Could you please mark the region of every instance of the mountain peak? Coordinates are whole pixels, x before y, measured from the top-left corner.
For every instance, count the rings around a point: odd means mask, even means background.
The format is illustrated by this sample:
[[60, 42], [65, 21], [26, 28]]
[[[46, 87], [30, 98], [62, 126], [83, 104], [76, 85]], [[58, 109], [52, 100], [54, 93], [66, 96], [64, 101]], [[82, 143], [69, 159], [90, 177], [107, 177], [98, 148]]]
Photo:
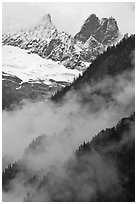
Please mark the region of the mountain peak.
[[119, 29], [118, 30], [117, 20], [116, 22], [115, 18], [111, 17], [109, 19], [108, 17], [108, 22], [112, 24], [113, 26], [114, 24], [114, 26], [118, 31]]
[[95, 18], [99, 18], [95, 15], [97, 14], [92, 13], [94, 14], [90, 14], [88, 18], [88, 19]]
[[118, 36], [119, 29], [117, 23], [117, 21], [112, 16], [108, 18], [101, 18], [101, 21], [95, 14], [91, 14], [86, 20], [81, 28], [81, 30], [75, 35], [75, 39], [79, 40], [77, 41], [82, 41], [84, 43], [92, 36], [100, 43], [107, 44], [111, 42], [112, 38], [117, 38]]
[[112, 17], [109, 17], [109, 20], [116, 21], [114, 17], [110, 16]]
[[86, 20], [84, 24], [84, 25], [88, 23], [88, 24], [92, 24], [97, 23], [98, 24], [100, 20], [99, 19], [96, 15], [97, 14], [90, 14], [88, 18]]
[[111, 16], [112, 17], [106, 18], [101, 18], [101, 22], [100, 20], [101, 24], [106, 23], [108, 23], [109, 21], [109, 23], [117, 25], [117, 22], [115, 18]]
[[93, 34], [97, 29], [99, 25], [100, 21], [100, 20], [95, 14], [91, 14], [86, 20], [83, 25], [80, 31], [80, 32], [75, 35], [75, 38], [81, 41], [86, 42], [86, 39], [87, 41], [92, 34], [93, 36]]
[[51, 16], [48, 12], [48, 14], [44, 15], [41, 20], [42, 23], [46, 22], [47, 24], [47, 22], [51, 23]]
[[52, 16], [48, 13], [49, 14], [44, 15], [39, 22], [37, 26], [37, 27], [41, 27], [45, 29], [55, 29], [55, 27], [52, 22], [51, 17]]

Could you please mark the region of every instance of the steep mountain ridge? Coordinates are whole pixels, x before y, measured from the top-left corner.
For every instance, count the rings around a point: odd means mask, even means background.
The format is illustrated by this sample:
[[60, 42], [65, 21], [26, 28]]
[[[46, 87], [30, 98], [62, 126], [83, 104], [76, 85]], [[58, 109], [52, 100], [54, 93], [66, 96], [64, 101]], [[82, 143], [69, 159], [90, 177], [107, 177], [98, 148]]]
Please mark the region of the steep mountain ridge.
[[[31, 29], [21, 30], [13, 34], [3, 34], [2, 36], [3, 50], [7, 50], [7, 52], [3, 53], [3, 98], [3, 108], [7, 108], [14, 103], [19, 102], [23, 99], [39, 99], [43, 100], [48, 98], [63, 86], [69, 85], [71, 82], [83, 72], [96, 57], [101, 51], [101, 53], [106, 49], [107, 45], [100, 42], [93, 35], [102, 29], [102, 24], [98, 17], [94, 14], [90, 15], [88, 19], [85, 22], [80, 32], [80, 35], [84, 35], [84, 41], [79, 41], [79, 33], [74, 37], [64, 32], [59, 32], [54, 25], [51, 18], [50, 14], [47, 14], [40, 20], [38, 24], [30, 28]], [[117, 36], [118, 28], [113, 31]], [[18, 77], [21, 82], [17, 83], [16, 77]], [[113, 37], [110, 32], [110, 42]], [[20, 48], [23, 50], [18, 50], [18, 54], [16, 48]], [[8, 57], [12, 54], [12, 60]], [[24, 84], [24, 76], [27, 80]], [[51, 66], [58, 69], [52, 69], [51, 71]], [[101, 39], [105, 41], [106, 34], [105, 37]], [[39, 63], [36, 62], [36, 59], [41, 62]], [[38, 54], [39, 56], [34, 56], [34, 54]], [[32, 71], [32, 67], [36, 69]], [[8, 80], [6, 75], [4, 74], [8, 74]], [[43, 58], [46, 58], [44, 64], [44, 60]], [[13, 93], [11, 98], [11, 92]], [[110, 25], [113, 27], [115, 25]], [[39, 55], [41, 57], [40, 61]], [[66, 67], [68, 69], [63, 69]]]
[[100, 26], [94, 34], [94, 36], [93, 34], [94, 38], [104, 45], [108, 45], [113, 43], [115, 39], [117, 39], [119, 35], [119, 30], [116, 20], [112, 17], [108, 18], [102, 18], [100, 24]]
[[81, 41], [85, 43], [89, 38], [90, 36], [94, 34], [99, 27], [100, 25], [100, 21], [98, 17], [94, 14], [91, 14], [86, 20], [81, 28], [81, 29], [74, 37], [75, 39]]
[[[127, 38], [123, 38], [123, 40], [115, 46], [109, 47], [107, 49], [104, 53], [99, 55], [87, 69], [83, 74], [83, 75], [76, 79], [75, 82], [68, 86], [58, 91], [57, 92], [56, 94], [52, 96], [52, 100], [55, 101], [59, 101], [63, 100], [69, 91], [77, 91], [81, 96], [82, 100], [84, 100], [84, 95], [86, 99], [90, 98], [94, 92], [88, 93], [84, 90], [87, 88], [82, 88], [87, 86], [91, 87], [90, 91], [92, 91], [92, 87], [93, 85], [93, 89], [95, 85], [108, 78], [115, 78], [127, 72], [131, 73], [134, 72], [135, 65], [134, 64], [135, 41], [135, 36], [131, 34], [131, 36]], [[111, 80], [109, 85], [108, 83], [107, 86], [112, 86], [112, 81]], [[109, 93], [109, 89], [108, 87], [108, 91]]]
[[91, 36], [96, 40], [103, 45], [109, 45], [113, 43], [115, 38], [116, 40], [119, 36], [120, 35], [118, 26], [116, 21], [113, 17], [107, 18], [102, 18], [101, 20], [94, 14], [93, 14], [89, 16], [87, 20], [86, 20], [79, 33], [77, 33], [74, 37], [76, 40], [81, 41], [85, 43]]
[[42, 57], [51, 58], [52, 60], [59, 61], [64, 64], [67, 68], [74, 69], [74, 68], [82, 70], [85, 70], [87, 66], [87, 62], [92, 62], [98, 54], [104, 51], [108, 45], [112, 44], [118, 40], [120, 35], [116, 20], [112, 18], [104, 18], [104, 20], [100, 20], [95, 14], [90, 15], [85, 22], [81, 29], [79, 33], [77, 33], [74, 37], [64, 32], [59, 32], [55, 27], [52, 22], [50, 14], [46, 14], [37, 25], [27, 30], [23, 30], [12, 35], [8, 34], [3, 34], [2, 41], [3, 45], [8, 45], [17, 46], [21, 48], [29, 51], [29, 53], [36, 53]]

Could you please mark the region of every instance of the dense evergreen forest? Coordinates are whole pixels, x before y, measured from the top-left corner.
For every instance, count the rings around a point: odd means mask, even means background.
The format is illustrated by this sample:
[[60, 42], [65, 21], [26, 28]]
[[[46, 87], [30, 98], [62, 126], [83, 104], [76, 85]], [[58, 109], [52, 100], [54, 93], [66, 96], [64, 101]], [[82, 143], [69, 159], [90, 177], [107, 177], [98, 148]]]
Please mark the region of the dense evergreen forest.
[[[46, 198], [43, 193], [44, 191], [48, 192], [51, 201], [102, 201], [104, 202], [109, 201], [113, 201], [134, 202], [135, 198], [135, 134], [134, 126], [135, 120], [135, 114], [132, 114], [130, 117], [124, 118], [118, 123], [116, 127], [108, 128], [105, 130], [103, 130], [93, 138], [90, 142], [86, 143], [85, 142], [75, 151], [76, 161], [70, 160], [65, 165], [66, 173], [68, 177], [66, 180], [62, 179], [59, 182], [52, 171], [48, 174], [42, 178], [37, 174], [30, 175], [26, 180], [23, 185], [28, 187], [29, 186], [36, 186], [37, 192], [33, 193], [28, 192], [23, 201], [37, 201], [37, 197], [39, 194], [39, 201], [45, 201]], [[28, 174], [27, 170], [23, 164], [21, 160], [13, 164], [10, 164], [3, 172], [2, 178], [3, 184], [3, 192], [7, 192], [11, 190], [11, 185], [13, 180], [18, 176], [24, 174]], [[39, 144], [46, 140], [46, 135], [42, 135], [32, 141], [32, 142], [26, 150], [25, 154], [32, 150], [37, 153], [38, 153]], [[85, 185], [89, 184], [88, 189], [86, 185], [85, 188], [86, 192], [84, 198], [82, 192]], [[81, 192], [80, 195], [77, 191]], [[115, 179], [114, 174], [116, 177]]]

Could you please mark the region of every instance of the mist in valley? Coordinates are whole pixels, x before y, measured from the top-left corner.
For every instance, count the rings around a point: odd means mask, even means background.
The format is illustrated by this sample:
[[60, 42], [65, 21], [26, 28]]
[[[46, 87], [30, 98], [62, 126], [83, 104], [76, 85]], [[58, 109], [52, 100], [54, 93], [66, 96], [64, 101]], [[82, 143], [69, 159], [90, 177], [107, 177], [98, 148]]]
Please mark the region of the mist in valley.
[[[121, 75], [114, 77], [107, 77], [93, 86], [89, 84], [82, 87], [80, 92], [71, 91], [66, 94], [64, 103], [54, 103], [50, 101], [43, 103], [33, 103], [26, 101], [23, 102], [23, 106], [19, 106], [12, 111], [3, 111], [2, 121], [3, 127], [3, 162], [5, 157], [12, 161], [20, 161], [23, 166], [24, 164], [27, 174], [18, 174], [15, 179], [13, 179], [10, 185], [12, 189], [7, 193], [3, 193], [3, 201], [22, 201], [30, 198], [34, 201], [50, 201], [57, 200], [70, 201], [72, 194], [71, 192], [74, 185], [75, 199], [72, 196], [72, 200], [81, 201], [90, 200], [93, 195], [92, 201], [96, 200], [96, 193], [98, 188], [104, 191], [109, 189], [111, 193], [112, 189], [115, 185], [120, 193], [120, 189], [117, 168], [114, 161], [108, 161], [98, 153], [94, 152], [90, 158], [86, 157], [82, 157], [84, 165], [88, 159], [90, 164], [87, 168], [84, 175], [75, 172], [71, 168], [77, 161], [75, 158], [75, 152], [82, 143], [90, 141], [96, 134], [107, 127], [114, 127], [120, 119], [129, 115], [134, 112], [134, 99], [135, 95], [134, 90], [134, 71], [131, 72], [126, 72]], [[27, 154], [24, 153], [29, 144], [40, 135], [44, 135], [45, 139], [39, 147], [39, 152], [34, 154], [34, 152], [30, 150]], [[36, 194], [36, 190], [43, 176], [45, 176], [49, 175], [50, 181], [47, 181], [47, 186], [40, 189], [40, 193]], [[32, 178], [34, 174], [38, 175], [38, 180], [35, 185], [30, 185], [24, 186], [25, 181], [31, 176]], [[85, 102], [85, 106], [81, 98], [84, 93], [90, 97], [90, 103]], [[105, 92], [111, 96], [109, 99], [102, 95]], [[95, 94], [99, 89], [100, 94]], [[88, 180], [91, 176], [91, 184]], [[92, 181], [96, 177], [95, 182]]]

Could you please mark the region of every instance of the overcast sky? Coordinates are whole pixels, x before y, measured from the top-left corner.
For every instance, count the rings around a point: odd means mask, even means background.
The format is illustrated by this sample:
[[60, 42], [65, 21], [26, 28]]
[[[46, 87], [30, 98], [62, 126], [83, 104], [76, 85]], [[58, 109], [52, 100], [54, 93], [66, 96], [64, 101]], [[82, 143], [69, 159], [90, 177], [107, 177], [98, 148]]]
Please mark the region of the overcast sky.
[[59, 31], [65, 31], [72, 35], [76, 34], [79, 30], [83, 23], [90, 14], [95, 13], [99, 18], [104, 17], [108, 17], [113, 16], [117, 20], [121, 33], [135, 33], [135, 7], [134, 3], [124, 2], [121, 3], [117, 2], [105, 2], [107, 3], [99, 2], [94, 3], [92, 2], [46, 2], [40, 3], [34, 2], [36, 3], [18, 2], [6, 2], [2, 4], [2, 25], [3, 31], [11, 29], [15, 29], [26, 28], [37, 23], [43, 15], [47, 13], [51, 14], [53, 24], [56, 26]]

